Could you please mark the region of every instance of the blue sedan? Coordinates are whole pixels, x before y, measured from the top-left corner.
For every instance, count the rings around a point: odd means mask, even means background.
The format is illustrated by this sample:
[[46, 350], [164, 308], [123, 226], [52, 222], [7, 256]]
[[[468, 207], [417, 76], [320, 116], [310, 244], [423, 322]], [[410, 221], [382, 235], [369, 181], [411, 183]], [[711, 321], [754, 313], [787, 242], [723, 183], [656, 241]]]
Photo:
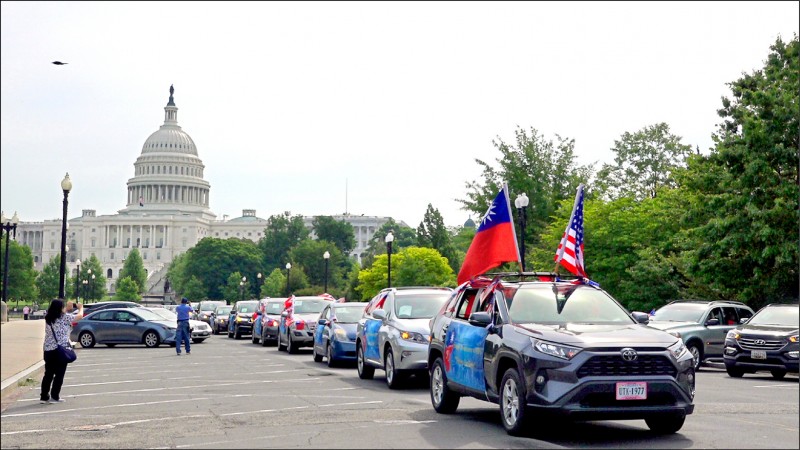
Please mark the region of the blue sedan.
[[145, 308], [113, 308], [95, 312], [79, 320], [72, 328], [70, 339], [79, 342], [83, 348], [90, 348], [99, 343], [112, 347], [118, 344], [143, 344], [147, 347], [157, 347], [161, 344], [174, 344], [177, 322], [160, 316]]
[[350, 303], [334, 303], [326, 307], [320, 314], [314, 336], [313, 356], [315, 362], [321, 362], [323, 357], [327, 358], [328, 367], [332, 367], [339, 361], [354, 361], [356, 357], [355, 341], [358, 321], [361, 317], [367, 303], [352, 302]]

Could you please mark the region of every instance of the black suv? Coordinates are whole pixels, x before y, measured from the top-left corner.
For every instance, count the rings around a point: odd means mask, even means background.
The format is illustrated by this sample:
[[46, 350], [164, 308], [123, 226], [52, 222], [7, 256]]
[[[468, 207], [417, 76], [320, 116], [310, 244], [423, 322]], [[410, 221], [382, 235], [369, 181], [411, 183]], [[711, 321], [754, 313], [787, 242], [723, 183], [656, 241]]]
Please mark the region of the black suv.
[[744, 324], [728, 332], [725, 341], [724, 361], [727, 373], [732, 377], [742, 377], [744, 373], [754, 373], [758, 371], [770, 371], [774, 378], [781, 379], [789, 372], [798, 373], [798, 358], [800, 351], [798, 332], [800, 317], [800, 309], [798, 304], [771, 304], [762, 308]]
[[431, 321], [431, 341], [428, 354], [431, 398], [434, 409], [440, 413], [452, 413], [457, 409], [461, 395], [466, 395], [499, 404], [503, 424], [509, 434], [517, 435], [534, 423], [531, 416], [542, 412], [582, 420], [607, 420], [644, 419], [651, 430], [661, 433], [674, 433], [681, 428], [687, 415], [692, 413], [695, 382], [692, 356], [680, 339], [668, 333], [645, 327], [649, 315], [638, 312], [631, 314], [601, 288], [579, 281], [565, 282], [548, 273], [525, 273], [526, 277], [557, 281], [502, 281], [500, 277], [490, 280], [483, 278], [466, 283], [457, 289], [442, 309]]

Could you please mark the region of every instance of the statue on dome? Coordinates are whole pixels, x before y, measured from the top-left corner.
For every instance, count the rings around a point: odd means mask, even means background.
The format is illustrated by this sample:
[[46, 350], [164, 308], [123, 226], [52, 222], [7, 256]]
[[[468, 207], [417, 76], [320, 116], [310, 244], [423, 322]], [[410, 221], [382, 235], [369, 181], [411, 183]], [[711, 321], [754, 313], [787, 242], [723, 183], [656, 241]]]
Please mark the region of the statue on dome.
[[172, 84], [170, 87], [170, 96], [173, 96], [174, 92], [174, 88]]

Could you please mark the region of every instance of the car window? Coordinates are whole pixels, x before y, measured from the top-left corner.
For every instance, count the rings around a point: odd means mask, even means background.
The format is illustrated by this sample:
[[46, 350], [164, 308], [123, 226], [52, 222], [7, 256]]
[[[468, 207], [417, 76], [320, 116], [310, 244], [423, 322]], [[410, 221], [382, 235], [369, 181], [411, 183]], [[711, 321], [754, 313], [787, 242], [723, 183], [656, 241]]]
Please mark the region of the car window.
[[150, 311], [157, 315], [166, 320], [177, 320], [177, 315], [173, 312], [166, 309], [158, 308], [150, 310]]
[[370, 301], [365, 311], [365, 315], [371, 315], [375, 309], [383, 309], [385, 302], [386, 298], [388, 297], [388, 293], [380, 293]]
[[323, 300], [295, 300], [293, 307], [294, 307], [294, 313], [301, 314], [306, 314], [317, 313], [321, 312], [323, 308], [327, 306], [330, 302]]
[[[519, 288], [513, 296], [506, 299], [510, 319], [517, 323], [531, 323], [554, 324], [576, 323], [607, 324], [632, 323], [633, 319], [628, 314], [626, 310], [620, 306], [608, 295], [602, 291], [590, 287], [578, 285], [556, 285], [548, 287]], [[562, 312], [558, 311], [559, 303], [562, 307]]]
[[280, 314], [283, 310], [283, 308], [284, 302], [269, 302], [266, 306], [266, 313], [269, 314], [276, 314], [274, 315]]
[[331, 308], [329, 307], [328, 307], [324, 309], [320, 315], [320, 319], [323, 319], [330, 320], [330, 312]]
[[699, 323], [705, 310], [705, 305], [701, 304], [683, 303], [673, 303], [659, 308], [651, 318], [652, 321], [692, 322]]
[[100, 311], [93, 315], [92, 314], [91, 320], [105, 321], [109, 321], [113, 319], [113, 311]]
[[215, 314], [221, 315], [230, 314], [232, 307], [230, 306], [220, 306], [215, 309]]
[[114, 315], [114, 320], [118, 322], [133, 322], [137, 321], [137, 317], [129, 312], [125, 311], [116, 311]]
[[211, 303], [204, 303], [200, 305], [200, 311], [213, 311], [216, 307], [218, 305]]
[[706, 319], [706, 324], [709, 320], [713, 319], [717, 319], [719, 324], [724, 324], [724, 318], [722, 314], [722, 309], [718, 307], [711, 309]]
[[724, 321], [720, 323], [727, 325], [734, 325], [738, 324], [738, 320], [735, 307], [723, 307], [722, 310]]
[[236, 307], [239, 313], [252, 313], [256, 311], [257, 305], [256, 303], [251, 304], [250, 303], [246, 304], [237, 304], [237, 306]]
[[753, 313], [749, 310], [745, 308], [736, 308], [738, 313], [739, 319], [748, 318], [752, 317]]
[[468, 319], [473, 309], [477, 293], [477, 291], [471, 290], [466, 292], [465, 292], [457, 308], [456, 318], [464, 320]]
[[147, 321], [156, 320], [166, 320], [154, 313], [148, 310], [139, 308], [141, 309], [136, 309], [136, 315], [137, 315], [142, 319]]
[[400, 319], [430, 319], [439, 311], [442, 306], [449, 298], [449, 292], [442, 292], [442, 293], [419, 295], [419, 294], [395, 296], [395, 306], [394, 304], [395, 315]]
[[338, 323], [357, 323], [362, 314], [364, 310], [366, 305], [349, 305], [347, 306], [341, 306], [332, 308], [332, 312], [331, 316], [335, 318]]
[[748, 324], [757, 325], [768, 325], [789, 326], [798, 327], [800, 315], [800, 310], [796, 307], [787, 307], [779, 306], [777, 307], [766, 307], [762, 309], [752, 317]]

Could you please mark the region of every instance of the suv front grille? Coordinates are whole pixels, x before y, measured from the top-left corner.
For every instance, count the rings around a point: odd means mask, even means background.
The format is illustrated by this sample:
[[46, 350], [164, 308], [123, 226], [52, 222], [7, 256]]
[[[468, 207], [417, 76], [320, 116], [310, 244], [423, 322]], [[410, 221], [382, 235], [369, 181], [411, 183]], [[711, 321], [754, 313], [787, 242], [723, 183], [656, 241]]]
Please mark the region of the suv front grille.
[[667, 357], [660, 355], [642, 355], [640, 354], [636, 360], [631, 362], [624, 361], [620, 355], [606, 355], [594, 356], [581, 366], [577, 373], [578, 378], [582, 378], [588, 376], [636, 376], [659, 375], [668, 375], [674, 377], [677, 372], [674, 366]]
[[[754, 350], [776, 350], [782, 348], [786, 343], [780, 340], [774, 340], [764, 339], [756, 337], [746, 337], [742, 336], [739, 340], [739, 344], [743, 349]], [[760, 341], [757, 344], [756, 341]]]

